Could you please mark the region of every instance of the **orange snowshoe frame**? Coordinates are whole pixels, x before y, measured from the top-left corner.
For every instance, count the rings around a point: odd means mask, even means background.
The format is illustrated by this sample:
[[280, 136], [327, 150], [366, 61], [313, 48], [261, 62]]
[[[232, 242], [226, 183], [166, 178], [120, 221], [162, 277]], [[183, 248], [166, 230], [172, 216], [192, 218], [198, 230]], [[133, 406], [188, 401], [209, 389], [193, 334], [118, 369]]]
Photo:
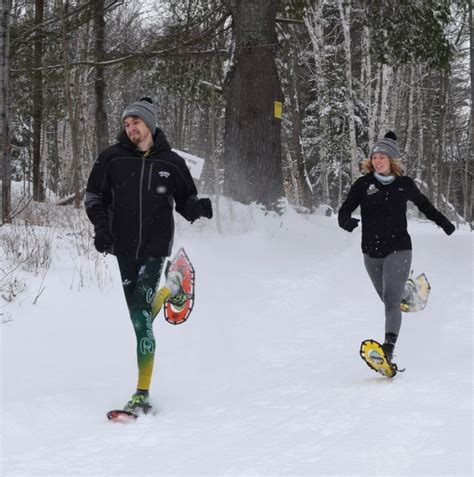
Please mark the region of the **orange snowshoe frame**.
[[182, 284], [181, 284], [186, 297], [185, 303], [180, 306], [174, 305], [170, 299], [164, 305], [164, 315], [166, 320], [170, 323], [176, 325], [183, 323], [187, 320], [194, 306], [195, 292], [195, 270], [189, 258], [183, 248], [180, 248], [171, 262], [168, 263], [166, 273], [166, 277], [170, 271], [179, 271], [183, 277]]

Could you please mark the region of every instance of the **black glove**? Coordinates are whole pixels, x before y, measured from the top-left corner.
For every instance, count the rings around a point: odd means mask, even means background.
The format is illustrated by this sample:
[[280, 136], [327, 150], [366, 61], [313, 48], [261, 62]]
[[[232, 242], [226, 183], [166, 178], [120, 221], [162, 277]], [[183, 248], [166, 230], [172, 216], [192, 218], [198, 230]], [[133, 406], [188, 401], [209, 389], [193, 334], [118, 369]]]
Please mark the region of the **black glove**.
[[201, 217], [205, 217], [209, 219], [213, 218], [213, 212], [211, 200], [208, 198], [203, 198], [198, 200], [198, 203], [201, 209], [200, 214]]
[[108, 230], [109, 229], [103, 228], [96, 228], [95, 230], [94, 245], [97, 251], [101, 253], [107, 252], [113, 244], [113, 240], [111, 235]]
[[456, 227], [452, 223], [448, 221], [447, 223], [442, 226], [444, 227], [442, 227], [444, 231], [447, 235], [451, 235], [456, 229]]
[[213, 214], [211, 201], [207, 198], [197, 199], [192, 197], [187, 203], [186, 212], [187, 210], [187, 217], [192, 223], [196, 220], [201, 217], [212, 218]]
[[360, 220], [358, 219], [353, 218], [349, 218], [341, 227], [345, 230], [349, 232], [351, 232], [357, 227]]

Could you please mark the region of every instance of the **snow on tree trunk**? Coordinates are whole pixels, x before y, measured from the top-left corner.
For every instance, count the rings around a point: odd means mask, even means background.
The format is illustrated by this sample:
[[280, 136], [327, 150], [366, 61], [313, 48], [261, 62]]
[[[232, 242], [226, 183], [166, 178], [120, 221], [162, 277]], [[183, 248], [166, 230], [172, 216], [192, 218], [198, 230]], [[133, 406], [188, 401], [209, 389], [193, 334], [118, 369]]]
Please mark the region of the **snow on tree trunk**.
[[323, 1], [316, 1], [313, 7], [308, 7], [308, 13], [305, 17], [304, 21], [311, 40], [312, 49], [314, 64], [314, 71], [312, 75], [317, 88], [318, 98], [315, 109], [315, 116], [319, 119], [320, 125], [319, 152], [321, 193], [321, 199], [323, 204], [329, 204], [329, 187], [327, 162], [328, 162], [326, 142], [326, 137], [328, 129], [326, 115], [323, 114], [321, 105], [326, 87], [323, 69], [323, 53], [324, 49], [323, 26]]
[[313, 205], [312, 200], [312, 188], [309, 179], [309, 175], [306, 167], [305, 152], [302, 144], [303, 140], [303, 136], [301, 124], [302, 110], [301, 112], [300, 92], [298, 74], [298, 53], [295, 49], [290, 56], [289, 62], [290, 66], [289, 82], [290, 94], [289, 102], [290, 102], [292, 120], [291, 121], [291, 142], [294, 159], [293, 161], [289, 152], [288, 157], [293, 179], [294, 177], [299, 203], [304, 207], [310, 210]]
[[388, 105], [389, 93], [391, 88], [392, 72], [392, 68], [389, 66], [384, 64], [382, 67], [382, 76], [380, 98], [380, 111], [378, 132], [378, 136], [382, 136], [386, 133], [389, 128], [388, 121]]
[[225, 155], [224, 194], [242, 203], [248, 203], [255, 201], [273, 209], [280, 198], [284, 195], [281, 159], [281, 116], [279, 112], [282, 101], [282, 93], [275, 61], [277, 42], [275, 26], [278, 3], [273, 0], [229, 0], [225, 2], [230, 9], [233, 19], [234, 49], [232, 57], [232, 64], [224, 85], [224, 95], [226, 110], [224, 140]]

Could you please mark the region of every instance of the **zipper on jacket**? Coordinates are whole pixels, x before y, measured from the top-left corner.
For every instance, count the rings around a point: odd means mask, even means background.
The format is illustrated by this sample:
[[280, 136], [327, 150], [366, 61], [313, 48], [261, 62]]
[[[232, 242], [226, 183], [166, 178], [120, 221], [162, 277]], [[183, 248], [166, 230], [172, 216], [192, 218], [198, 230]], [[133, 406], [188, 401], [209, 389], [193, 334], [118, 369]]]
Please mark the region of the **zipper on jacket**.
[[142, 164], [140, 180], [139, 191], [139, 240], [138, 245], [136, 251], [136, 259], [140, 258], [139, 257], [139, 250], [141, 246], [142, 239], [142, 235], [143, 221], [142, 215], [143, 203], [142, 205], [143, 199], [143, 183], [145, 164], [145, 153], [142, 157]]
[[148, 181], [148, 191], [150, 191], [151, 185], [152, 176], [153, 164], [154, 166], [153, 161], [150, 166], [149, 176]]

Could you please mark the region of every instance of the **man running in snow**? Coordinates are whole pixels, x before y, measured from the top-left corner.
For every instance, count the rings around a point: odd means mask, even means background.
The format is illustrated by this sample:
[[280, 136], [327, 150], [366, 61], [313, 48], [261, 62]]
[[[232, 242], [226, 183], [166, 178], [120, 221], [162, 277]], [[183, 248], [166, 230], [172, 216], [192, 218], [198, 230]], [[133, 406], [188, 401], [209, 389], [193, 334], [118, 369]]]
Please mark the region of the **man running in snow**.
[[[137, 339], [138, 380], [136, 391], [124, 410], [146, 412], [150, 409], [149, 392], [153, 369], [155, 349], [155, 342], [152, 325], [161, 305], [153, 302], [166, 258], [171, 254], [174, 234], [173, 206], [190, 223], [201, 217], [212, 218], [212, 206], [209, 198], [197, 198], [197, 191], [189, 170], [183, 158], [172, 151], [163, 133], [156, 125], [155, 109], [150, 98], [143, 98], [128, 106], [122, 114], [122, 130], [118, 137], [118, 142], [100, 153], [89, 176], [86, 190], [85, 203], [86, 212], [95, 229], [94, 245], [99, 253], [112, 253], [117, 259], [128, 309]], [[164, 298], [172, 300], [182, 292], [181, 285], [176, 277], [166, 283], [167, 293]]]

